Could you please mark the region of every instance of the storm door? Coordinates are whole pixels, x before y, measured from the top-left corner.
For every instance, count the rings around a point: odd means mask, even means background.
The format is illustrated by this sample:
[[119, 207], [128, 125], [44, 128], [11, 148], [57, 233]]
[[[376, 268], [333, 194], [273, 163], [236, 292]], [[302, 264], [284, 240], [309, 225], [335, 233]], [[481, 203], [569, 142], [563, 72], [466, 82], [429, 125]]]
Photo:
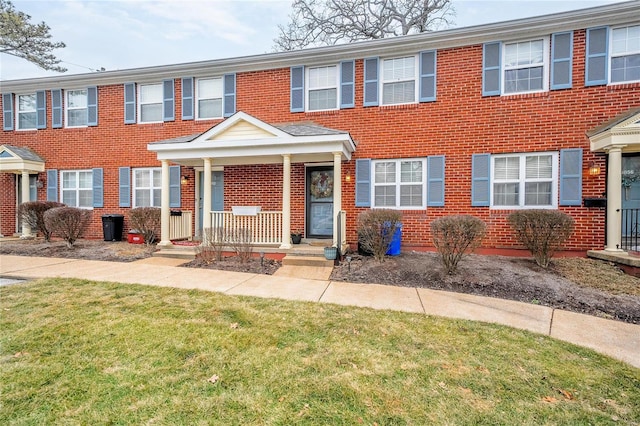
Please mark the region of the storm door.
[[640, 231], [637, 224], [640, 220], [640, 156], [637, 155], [633, 156], [622, 156], [622, 236], [633, 239], [636, 246], [639, 241]]
[[[224, 211], [224, 180], [223, 171], [212, 171], [211, 188], [211, 206], [204, 214], [209, 215], [211, 211]], [[197, 235], [202, 236], [203, 220], [203, 203], [204, 171], [199, 174], [199, 180], [198, 209], [199, 214]]]
[[325, 167], [313, 167], [307, 168], [306, 175], [306, 238], [333, 238], [333, 192], [334, 186], [333, 171], [333, 167], [323, 166]]

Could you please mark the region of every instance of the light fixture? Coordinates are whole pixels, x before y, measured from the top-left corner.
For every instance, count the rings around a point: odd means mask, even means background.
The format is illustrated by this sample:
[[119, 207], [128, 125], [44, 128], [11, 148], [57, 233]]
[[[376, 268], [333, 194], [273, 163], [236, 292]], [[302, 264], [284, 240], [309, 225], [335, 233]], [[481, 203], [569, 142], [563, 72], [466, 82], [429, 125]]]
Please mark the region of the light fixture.
[[345, 181], [348, 182], [352, 181], [351, 180], [351, 175], [347, 174], [345, 177]]
[[37, 181], [36, 179], [36, 188], [42, 188], [44, 185], [43, 181], [38, 179]]
[[182, 175], [180, 181], [181, 185], [185, 185], [187, 184], [189, 179], [188, 176], [184, 175]]
[[598, 165], [593, 161], [592, 160], [589, 166], [589, 175], [591, 176], [595, 176], [599, 175], [601, 170], [599, 165]]

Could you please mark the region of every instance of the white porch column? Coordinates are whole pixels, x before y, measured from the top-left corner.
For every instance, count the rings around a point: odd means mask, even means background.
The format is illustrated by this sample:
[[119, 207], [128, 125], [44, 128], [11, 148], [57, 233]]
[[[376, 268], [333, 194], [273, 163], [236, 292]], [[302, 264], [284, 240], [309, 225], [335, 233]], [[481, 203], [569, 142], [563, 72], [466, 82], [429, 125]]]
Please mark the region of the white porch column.
[[[26, 170], [22, 170], [21, 177], [21, 187], [22, 203], [32, 201], [30, 199], [29, 172]], [[33, 237], [30, 226], [23, 221], [22, 224], [22, 231], [21, 238], [25, 238], [25, 239]]]
[[208, 231], [207, 230], [211, 228], [211, 210], [212, 200], [211, 196], [212, 180], [212, 162], [211, 158], [204, 158], [203, 182], [203, 186], [202, 190], [203, 196], [202, 200], [203, 204], [202, 213], [203, 217], [202, 220], [203, 226], [202, 244], [208, 244]]
[[170, 240], [170, 181], [169, 164], [168, 160], [161, 160], [161, 202], [161, 240], [158, 244], [158, 246], [163, 247], [173, 246]]
[[333, 247], [339, 247], [340, 241], [340, 235], [338, 235], [338, 218], [342, 203], [341, 190], [341, 160], [342, 154], [339, 152], [333, 152], [334, 160], [334, 166], [333, 177], [334, 181], [333, 198]]
[[622, 208], [621, 180], [622, 172], [622, 146], [613, 146], [608, 151], [607, 182], [607, 204], [606, 213], [607, 233], [605, 249], [607, 251], [621, 252], [621, 232], [622, 228], [621, 221], [621, 213], [617, 210]]
[[283, 178], [282, 201], [282, 242], [280, 248], [285, 249], [291, 248], [290, 238], [291, 230], [291, 205], [290, 201], [291, 197], [291, 158], [290, 154], [283, 154]]

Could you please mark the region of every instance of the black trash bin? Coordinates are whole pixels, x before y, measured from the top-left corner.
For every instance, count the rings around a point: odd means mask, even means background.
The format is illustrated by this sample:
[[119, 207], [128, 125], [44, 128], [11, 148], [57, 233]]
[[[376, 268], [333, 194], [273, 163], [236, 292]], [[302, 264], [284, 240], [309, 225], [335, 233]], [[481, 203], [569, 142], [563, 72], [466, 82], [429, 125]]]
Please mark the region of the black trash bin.
[[103, 215], [102, 218], [104, 241], [122, 241], [122, 238], [124, 226], [124, 215], [118, 214], [111, 214], [109, 215]]

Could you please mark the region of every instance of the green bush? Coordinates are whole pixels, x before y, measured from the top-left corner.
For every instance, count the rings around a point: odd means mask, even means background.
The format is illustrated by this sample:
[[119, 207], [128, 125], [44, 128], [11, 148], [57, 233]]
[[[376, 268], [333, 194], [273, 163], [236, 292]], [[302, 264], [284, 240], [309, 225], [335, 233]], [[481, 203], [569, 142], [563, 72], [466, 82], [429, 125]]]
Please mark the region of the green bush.
[[452, 274], [456, 271], [458, 263], [466, 253], [471, 251], [479, 246], [486, 233], [486, 226], [484, 222], [478, 218], [468, 215], [453, 215], [440, 218], [431, 222], [431, 231], [434, 244], [441, 257], [442, 262], [447, 274]]
[[371, 209], [360, 214], [358, 218], [358, 241], [363, 251], [368, 252], [373, 254], [374, 258], [380, 262], [383, 262], [386, 254], [390, 247], [394, 235], [398, 227], [401, 226], [402, 216], [401, 212], [395, 210], [381, 209]]
[[161, 209], [157, 207], [138, 207], [130, 210], [129, 217], [129, 222], [130, 228], [136, 231], [143, 236], [144, 242], [148, 245], [152, 244], [156, 239], [156, 237], [159, 233], [161, 219]]
[[54, 234], [60, 237], [66, 242], [70, 249], [78, 238], [79, 239], [86, 231], [91, 220], [92, 211], [73, 207], [55, 207], [44, 212], [44, 218], [45, 226]]
[[509, 215], [508, 220], [515, 232], [517, 240], [525, 246], [531, 253], [534, 258], [536, 263], [543, 268], [547, 268], [554, 253], [561, 248], [564, 243], [572, 234], [574, 227], [574, 221], [572, 217], [565, 213], [555, 210], [549, 210], [531, 209], [513, 212]]
[[40, 232], [46, 241], [49, 242], [51, 237], [51, 231], [47, 227], [44, 220], [44, 213], [48, 210], [53, 208], [66, 206], [65, 204], [52, 201], [33, 201], [20, 204], [18, 208], [18, 216], [21, 217], [23, 223], [29, 226], [33, 231]]

